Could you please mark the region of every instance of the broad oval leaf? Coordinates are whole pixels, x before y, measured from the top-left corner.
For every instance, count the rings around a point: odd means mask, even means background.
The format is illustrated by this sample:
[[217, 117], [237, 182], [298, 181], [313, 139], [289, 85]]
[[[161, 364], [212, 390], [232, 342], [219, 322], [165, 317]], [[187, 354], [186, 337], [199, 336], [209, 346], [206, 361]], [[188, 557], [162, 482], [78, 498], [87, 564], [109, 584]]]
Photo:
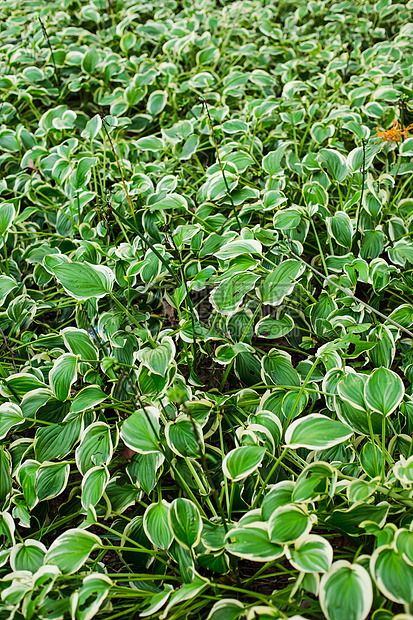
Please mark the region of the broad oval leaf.
[[3, 305], [4, 302], [9, 293], [13, 290], [18, 286], [14, 279], [5, 275], [0, 275], [0, 305]]
[[40, 502], [52, 499], [64, 491], [67, 485], [70, 472], [70, 464], [63, 462], [59, 463], [47, 462], [43, 462], [37, 472], [35, 490], [37, 497]]
[[364, 393], [367, 404], [373, 410], [385, 416], [390, 415], [400, 404], [404, 396], [405, 391], [403, 383], [400, 377], [394, 372], [384, 367], [375, 369], [365, 384]]
[[86, 262], [83, 263], [69, 262], [58, 263], [49, 268], [59, 282], [70, 296], [78, 300], [82, 301], [93, 298], [99, 299], [110, 293], [111, 293], [115, 279], [114, 273], [108, 267], [101, 265], [93, 265]]
[[14, 205], [10, 203], [5, 202], [0, 205], [0, 237], [3, 237], [13, 221], [15, 217], [16, 213]]
[[256, 562], [266, 562], [275, 560], [281, 557], [284, 553], [284, 549], [282, 545], [271, 542], [269, 536], [266, 526], [263, 523], [262, 526], [250, 526], [242, 528], [235, 528], [229, 531], [226, 537], [226, 550], [230, 553], [238, 557], [250, 560]]
[[87, 471], [82, 481], [81, 490], [81, 502], [83, 507], [87, 510], [90, 505], [95, 506], [100, 500], [110, 479], [109, 471], [105, 465], [98, 465], [100, 466], [93, 467]]
[[121, 430], [121, 439], [131, 449], [139, 453], [144, 454], [160, 452], [159, 444], [159, 440], [160, 422], [159, 424], [160, 411], [154, 407], [146, 407], [145, 410], [141, 409], [132, 414], [123, 424]]
[[345, 424], [331, 419], [321, 414], [311, 414], [302, 418], [295, 420], [288, 428], [285, 434], [285, 439], [286, 445], [290, 448], [306, 448], [310, 450], [323, 450], [344, 442], [352, 436], [353, 430]]
[[324, 538], [320, 536], [311, 534], [306, 536], [301, 537], [295, 541], [294, 547], [290, 547], [287, 551], [287, 557], [294, 568], [302, 572], [309, 573], [324, 573], [328, 571], [333, 561], [333, 550], [329, 542]]
[[226, 244], [219, 249], [215, 254], [216, 258], [223, 260], [227, 260], [244, 254], [253, 255], [253, 254], [262, 255], [262, 246], [260, 242], [252, 239], [237, 239]]
[[259, 294], [263, 304], [268, 304], [274, 306], [280, 305], [285, 297], [290, 294], [294, 289], [296, 280], [305, 271], [305, 266], [300, 262], [294, 259], [289, 259], [279, 264], [266, 278], [264, 282], [259, 289]]
[[12, 549], [10, 555], [10, 564], [13, 571], [28, 571], [35, 573], [43, 564], [45, 555], [47, 550], [44, 544], [39, 541], [31, 539], [27, 539], [20, 543], [16, 544]]
[[371, 580], [367, 570], [358, 564], [351, 564], [343, 559], [334, 563], [329, 571], [323, 575], [320, 585], [320, 593], [319, 598], [321, 607], [324, 614], [328, 620], [364, 620], [367, 616], [370, 610], [373, 600], [373, 590]]
[[166, 91], [162, 91], [158, 90], [159, 91], [153, 91], [150, 96], [148, 100], [147, 107], [148, 112], [153, 116], [158, 115], [164, 109], [167, 102], [168, 95]]
[[106, 395], [98, 385], [91, 385], [85, 387], [77, 393], [71, 405], [70, 409], [71, 413], [80, 413], [87, 410], [95, 407], [106, 399]]
[[76, 355], [68, 353], [58, 357], [49, 373], [49, 379], [50, 385], [55, 395], [60, 401], [64, 401], [68, 399], [72, 384], [77, 380], [77, 364], [78, 360]]
[[101, 547], [101, 543], [100, 538], [96, 535], [83, 529], [70, 529], [59, 536], [52, 544], [45, 556], [45, 564], [57, 565], [63, 574], [72, 574], [82, 567], [93, 550]]
[[149, 539], [155, 547], [165, 550], [169, 548], [173, 540], [173, 535], [168, 520], [168, 516], [170, 504], [164, 500], [163, 500], [148, 506], [143, 516], [143, 527], [146, 534]]
[[176, 349], [173, 339], [169, 337], [165, 337], [160, 344], [158, 344], [154, 347], [147, 347], [139, 350], [136, 354], [136, 359], [146, 366], [151, 372], [164, 377], [175, 355]]
[[294, 321], [287, 313], [283, 318], [277, 320], [270, 317], [264, 317], [255, 325], [255, 332], [259, 338], [274, 339], [281, 338], [292, 331], [294, 327]]
[[370, 569], [374, 580], [382, 594], [391, 600], [397, 603], [408, 605], [413, 602], [413, 566], [409, 564], [404, 560], [401, 552], [389, 545], [385, 545], [377, 548], [371, 557], [370, 562]]
[[15, 427], [20, 425], [24, 422], [24, 418], [20, 407], [16, 404], [9, 402], [0, 405], [0, 440], [4, 438], [8, 434], [9, 430]]
[[110, 589], [113, 584], [110, 578], [106, 575], [97, 572], [87, 575], [83, 580], [83, 584], [79, 590], [72, 599], [72, 610], [76, 604], [76, 620], [91, 620], [96, 616]]
[[242, 480], [251, 474], [260, 466], [265, 454], [266, 450], [264, 447], [254, 446], [241, 446], [230, 451], [225, 457], [222, 463], [222, 469], [225, 476], [234, 482]]
[[114, 447], [111, 434], [111, 430], [109, 426], [103, 422], [95, 422], [87, 427], [81, 436], [81, 441], [75, 452], [76, 464], [80, 472], [84, 474], [94, 466], [103, 464], [108, 465], [112, 458]]
[[204, 440], [201, 426], [184, 414], [180, 414], [174, 421], [169, 422], [165, 427], [165, 437], [168, 445], [173, 452], [179, 456], [184, 457], [200, 458], [204, 451]]
[[285, 544], [292, 543], [301, 537], [309, 533], [315, 518], [310, 516], [302, 509], [298, 506], [289, 503], [289, 505], [281, 506], [274, 511], [270, 518], [268, 524], [270, 541], [278, 544]]
[[179, 544], [186, 549], [191, 549], [199, 543], [203, 526], [200, 514], [198, 509], [192, 501], [185, 498], [176, 498], [171, 504], [168, 513], [168, 523], [174, 537]]

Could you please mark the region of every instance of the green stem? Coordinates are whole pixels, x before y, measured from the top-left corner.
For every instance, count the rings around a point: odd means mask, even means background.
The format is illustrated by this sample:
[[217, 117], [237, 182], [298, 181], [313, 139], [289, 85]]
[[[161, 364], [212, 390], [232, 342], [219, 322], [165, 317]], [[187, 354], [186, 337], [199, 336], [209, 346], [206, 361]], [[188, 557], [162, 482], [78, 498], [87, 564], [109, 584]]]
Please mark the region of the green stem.
[[[228, 491], [228, 481], [225, 475], [224, 478], [224, 483], [225, 495], [227, 510], [228, 515], [230, 512], [229, 492]], [[223, 460], [225, 455], [224, 449], [224, 445], [222, 427], [222, 421], [220, 417], [219, 422], [219, 428], [220, 442], [222, 458]]]
[[[133, 324], [139, 328], [141, 328], [141, 325], [136, 319], [122, 303], [117, 299], [113, 293], [109, 293], [110, 297], [119, 309], [126, 314]], [[151, 338], [149, 338], [149, 342], [155, 347], [155, 344]]]
[[382, 466], [381, 479], [381, 483], [384, 484], [385, 480], [385, 465], [386, 459], [385, 461], [386, 439], [386, 418], [383, 414], [382, 421]]
[[3, 248], [5, 260], [5, 267], [6, 275], [10, 277], [10, 274], [8, 256], [6, 242], [5, 235], [2, 236], [3, 244]]
[[325, 272], [326, 276], [328, 276], [328, 270], [326, 264], [324, 255], [318, 235], [313, 219], [310, 220], [316, 240], [320, 255], [321, 259]]
[[312, 375], [316, 367], [320, 360], [320, 358], [316, 358], [303, 383], [297, 395], [284, 426], [284, 431], [286, 430], [292, 418], [298, 404], [304, 391], [306, 386]]
[[[251, 325], [255, 319], [257, 314], [261, 307], [261, 305], [258, 305], [253, 315], [247, 325], [241, 337], [239, 342], [243, 342], [246, 336]], [[234, 358], [228, 365], [226, 369], [219, 388], [221, 394], [225, 386], [226, 381], [234, 363]]]
[[287, 453], [289, 449], [288, 447], [284, 447], [284, 448], [278, 459], [276, 461], [266, 478], [259, 491], [251, 507], [251, 510], [254, 510], [257, 505], [260, 498], [266, 487], [268, 482], [271, 478], [284, 457]]
[[[367, 413], [367, 418], [370, 436], [372, 444], [373, 450], [373, 455], [374, 465], [376, 474], [377, 476], [380, 472], [377, 459], [376, 446], [373, 429], [371, 417], [371, 413]], [[382, 455], [382, 459], [384, 460], [384, 455]]]

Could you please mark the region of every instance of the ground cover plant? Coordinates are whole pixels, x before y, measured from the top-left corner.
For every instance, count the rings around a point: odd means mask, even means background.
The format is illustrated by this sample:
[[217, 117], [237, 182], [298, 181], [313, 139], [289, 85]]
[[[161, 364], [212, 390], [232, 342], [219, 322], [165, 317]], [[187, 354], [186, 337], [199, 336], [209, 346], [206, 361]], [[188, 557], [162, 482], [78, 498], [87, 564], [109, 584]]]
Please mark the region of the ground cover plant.
[[413, 195], [413, 1], [250, 0], [230, 2], [213, 0], [2, 1], [0, 10], [0, 620], [153, 618], [221, 620], [287, 618], [342, 620], [413, 618], [413, 353]]

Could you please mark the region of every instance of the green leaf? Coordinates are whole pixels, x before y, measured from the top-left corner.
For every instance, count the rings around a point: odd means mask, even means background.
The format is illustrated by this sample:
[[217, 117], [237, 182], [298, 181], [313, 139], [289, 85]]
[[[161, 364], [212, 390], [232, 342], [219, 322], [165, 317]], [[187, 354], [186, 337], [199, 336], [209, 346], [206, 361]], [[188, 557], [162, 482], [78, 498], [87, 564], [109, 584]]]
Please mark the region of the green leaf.
[[53, 459], [61, 459], [67, 456], [71, 451], [74, 445], [79, 439], [82, 428], [82, 418], [79, 416], [73, 420], [62, 423], [48, 425], [37, 429], [34, 444], [35, 457], [40, 462], [49, 461]]
[[88, 575], [83, 579], [83, 584], [71, 600], [72, 604], [72, 610], [76, 609], [76, 620], [91, 620], [96, 617], [102, 604], [106, 598], [113, 583], [107, 575], [96, 572]]
[[396, 547], [398, 551], [402, 553], [403, 559], [411, 566], [413, 566], [413, 531], [409, 531], [404, 528], [400, 528], [402, 529], [398, 529], [395, 541]]
[[302, 536], [308, 534], [315, 519], [311, 517], [299, 507], [292, 504], [278, 507], [271, 516], [268, 523], [269, 537], [272, 543], [283, 544], [293, 543]]
[[143, 528], [143, 517], [140, 515], [128, 522], [124, 530], [124, 535], [136, 543], [137, 542], [136, 551], [132, 550], [133, 546], [126, 538], [122, 537], [121, 542], [121, 549], [125, 546], [130, 549], [126, 550], [122, 550], [122, 556], [127, 562], [140, 570], [145, 570], [148, 563], [151, 558], [151, 554], [142, 552], [142, 547], [150, 550], [152, 549], [152, 545]]
[[79, 356], [81, 361], [90, 363], [92, 364], [98, 360], [98, 350], [94, 344], [93, 344], [89, 335], [85, 330], [72, 327], [68, 327], [61, 331], [61, 332], [65, 345], [74, 355]]
[[43, 565], [46, 549], [45, 545], [39, 541], [31, 539], [26, 539], [26, 540], [13, 546], [10, 555], [10, 564], [13, 571], [29, 571], [34, 574]]
[[349, 403], [352, 406], [361, 411], [367, 411], [367, 406], [365, 398], [365, 386], [367, 379], [366, 375], [350, 372], [338, 383], [337, 389], [339, 396], [345, 401]]
[[168, 422], [165, 428], [165, 438], [170, 449], [179, 456], [184, 457], [200, 458], [204, 451], [204, 441], [201, 426], [184, 414], [180, 414], [174, 421]]
[[238, 186], [238, 177], [234, 174], [226, 170], [225, 167], [229, 167], [231, 165], [227, 162], [225, 166], [224, 165], [225, 181], [220, 170], [209, 177], [205, 184], [205, 192], [208, 200], [215, 201], [222, 199], [224, 196], [228, 196], [228, 188], [230, 193]]
[[80, 444], [76, 450], [75, 456], [78, 469], [83, 474], [96, 465], [108, 465], [112, 458], [114, 447], [109, 426], [103, 422], [95, 422], [87, 427], [81, 435]]
[[158, 90], [159, 91], [153, 91], [150, 96], [148, 100], [147, 106], [147, 110], [153, 117], [161, 113], [165, 107], [167, 102], [168, 96], [167, 92]]
[[86, 139], [92, 140], [97, 137], [102, 127], [102, 120], [100, 115], [97, 114], [89, 120], [86, 124], [85, 128], [82, 132], [81, 136]]
[[324, 573], [329, 570], [333, 559], [333, 550], [329, 542], [324, 538], [320, 536], [311, 534], [302, 536], [295, 541], [294, 547], [290, 547], [287, 551], [287, 557], [294, 568], [302, 572], [309, 573]]
[[162, 211], [170, 209], [176, 209], [182, 211], [188, 211], [188, 205], [187, 201], [185, 197], [175, 193], [170, 193], [164, 198], [159, 201], [153, 203], [149, 205], [150, 211]]
[[226, 550], [233, 555], [255, 562], [264, 562], [273, 561], [279, 558], [285, 553], [282, 545], [273, 543], [270, 541], [267, 529], [265, 524], [255, 524], [254, 526], [250, 526], [243, 528], [235, 528], [229, 531], [226, 537]]
[[19, 406], [13, 403], [4, 403], [0, 405], [0, 440], [5, 438], [9, 431], [9, 430], [15, 427], [20, 425], [24, 422], [24, 418], [21, 410]]
[[59, 463], [43, 462], [38, 470], [37, 475], [35, 489], [39, 502], [51, 499], [61, 494], [66, 489], [70, 471], [70, 465], [63, 462]]
[[86, 509], [88, 509], [90, 505], [96, 506], [102, 497], [110, 478], [109, 471], [105, 465], [99, 465], [88, 470], [83, 478], [81, 488], [82, 489], [81, 500], [82, 506]]
[[300, 224], [302, 217], [301, 213], [297, 209], [293, 208], [284, 209], [277, 211], [274, 216], [273, 221], [274, 228], [277, 230], [284, 230], [288, 231], [296, 228]]
[[153, 595], [150, 600], [151, 601], [149, 606], [145, 608], [143, 612], [140, 612], [140, 617], [146, 617], [151, 616], [160, 610], [165, 604], [168, 600], [173, 591], [173, 587], [169, 584], [165, 584], [165, 588], [158, 593]]
[[197, 151], [199, 144], [199, 136], [195, 135], [191, 135], [186, 141], [183, 146], [179, 158], [181, 160], [188, 160]]
[[265, 495], [262, 505], [262, 518], [266, 521], [268, 521], [275, 510], [279, 507], [292, 503], [292, 494], [295, 486], [295, 482], [288, 480], [279, 482], [272, 486], [271, 490]]
[[269, 152], [262, 160], [262, 167], [269, 175], [274, 176], [283, 170], [281, 169], [280, 163], [286, 149], [291, 142], [285, 142], [280, 144], [276, 151]]
[[136, 453], [133, 455], [131, 463], [127, 466], [127, 473], [133, 483], [137, 484], [148, 496], [156, 485], [157, 471], [164, 461], [164, 457], [160, 452], [145, 454]]
[[[48, 267], [55, 276], [58, 281], [69, 295], [78, 300], [83, 301], [94, 297], [98, 299], [103, 297], [111, 292], [115, 278], [114, 274], [108, 267], [101, 265], [92, 265], [88, 263], [65, 262]], [[45, 266], [50, 257], [45, 257]]]
[[72, 185], [75, 190], [79, 190], [85, 187], [89, 183], [91, 176], [91, 170], [93, 166], [97, 163], [97, 157], [82, 157], [77, 163], [74, 171], [70, 177], [70, 181]]
[[15, 206], [11, 203], [4, 202], [0, 206], [0, 236], [3, 237], [12, 223], [16, 215]]
[[400, 377], [395, 372], [383, 367], [375, 370], [370, 376], [365, 384], [364, 393], [367, 404], [372, 410], [377, 412], [384, 416], [388, 416], [399, 406], [404, 396], [405, 391], [403, 383]]
[[141, 454], [156, 453], [160, 452], [159, 445], [159, 434], [160, 426], [159, 421], [160, 411], [154, 407], [146, 407], [145, 410], [141, 409], [132, 414], [123, 424], [121, 430], [121, 439], [131, 449]]
[[326, 218], [327, 229], [330, 234], [340, 246], [350, 249], [352, 244], [353, 230], [352, 224], [350, 218], [346, 212], [342, 211], [337, 211], [334, 216]]
[[11, 467], [11, 461], [9, 453], [5, 449], [3, 445], [0, 445], [0, 512], [3, 508], [3, 505], [6, 503], [12, 490]]
[[210, 612], [206, 620], [236, 620], [242, 615], [245, 609], [243, 603], [235, 599], [223, 598], [224, 599], [217, 600], [212, 607]]
[[143, 525], [146, 535], [155, 547], [165, 550], [169, 548], [173, 540], [173, 536], [168, 519], [169, 508], [170, 504], [164, 500], [153, 504], [151, 504], [145, 511], [143, 518]]
[[191, 583], [184, 583], [184, 585], [173, 593], [170, 598], [169, 602], [162, 616], [164, 618], [168, 618], [168, 613], [172, 607], [186, 600], [196, 600], [196, 598], [201, 592], [210, 587], [210, 582], [206, 578], [202, 577], [193, 570], [194, 574]]
[[258, 255], [262, 255], [262, 246], [260, 242], [255, 240], [249, 239], [236, 239], [238, 240], [231, 241], [223, 246], [215, 253], [215, 257], [222, 260], [228, 260], [235, 257], [245, 254], [251, 255], [254, 254]]
[[242, 342], [234, 344], [225, 344], [221, 345], [216, 348], [215, 353], [214, 360], [223, 365], [227, 365], [235, 359], [239, 355], [246, 352], [254, 353], [255, 351], [252, 346]]
[[341, 153], [336, 150], [332, 149], [321, 149], [319, 156], [319, 160], [326, 164], [328, 173], [330, 174], [333, 179], [339, 183], [342, 183], [346, 178], [349, 172], [347, 166], [346, 159]]
[[52, 388], [53, 392], [60, 401], [64, 401], [68, 399], [72, 384], [77, 380], [77, 366], [78, 360], [75, 355], [68, 353], [58, 357], [49, 373], [49, 377], [50, 387]]
[[375, 582], [382, 594], [391, 600], [397, 603], [409, 605], [413, 602], [413, 567], [404, 560], [401, 553], [396, 551], [392, 546], [386, 545], [376, 549], [371, 558], [370, 563], [370, 569]]
[[54, 541], [46, 554], [45, 559], [45, 564], [57, 565], [63, 574], [73, 574], [82, 567], [93, 550], [101, 547], [101, 542], [98, 536], [82, 529], [70, 529], [59, 536]]
[[266, 450], [264, 447], [256, 446], [241, 446], [230, 451], [223, 460], [222, 465], [222, 470], [225, 476], [235, 482], [244, 479], [256, 470], [260, 466], [265, 454]]
[[261, 359], [262, 371], [264, 381], [269, 384], [273, 384], [281, 386], [300, 386], [300, 379], [298, 374], [291, 364], [291, 356], [283, 350], [272, 349], [266, 356]]
[[137, 140], [135, 143], [138, 148], [145, 151], [157, 152], [164, 148], [164, 144], [163, 140], [154, 136], [146, 136], [148, 137], [143, 137]]
[[231, 134], [235, 134], [240, 132], [244, 133], [248, 132], [249, 126], [246, 122], [239, 120], [233, 119], [235, 120], [231, 120], [225, 121], [222, 125], [222, 129], [224, 133]]
[[399, 152], [401, 156], [412, 157], [413, 157], [413, 138], [408, 138], [400, 145], [400, 148]]
[[329, 448], [338, 444], [342, 443], [351, 437], [353, 430], [344, 424], [320, 414], [310, 414], [302, 418], [295, 420], [288, 428], [285, 434], [285, 442], [288, 447], [293, 449], [302, 448], [306, 448], [310, 450], [320, 450]]
[[368, 520], [377, 523], [381, 528], [384, 525], [390, 508], [389, 503], [384, 501], [375, 505], [364, 503], [355, 504], [349, 508], [334, 510], [332, 514], [327, 517], [326, 520], [332, 528], [343, 531], [346, 535], [359, 538], [361, 530], [360, 528], [364, 521]]
[[12, 278], [5, 275], [0, 275], [0, 305], [3, 305], [4, 302], [9, 293], [16, 288], [18, 285]]
[[294, 320], [287, 314], [281, 319], [277, 320], [270, 317], [263, 317], [255, 326], [255, 332], [259, 338], [274, 339], [281, 338], [292, 331], [294, 327]]
[[248, 272], [243, 273], [239, 273], [229, 280], [225, 280], [216, 288], [211, 292], [210, 300], [213, 307], [221, 314], [228, 316], [235, 314], [240, 307], [244, 296], [252, 290], [259, 276]]
[[176, 350], [173, 339], [169, 337], [164, 337], [159, 345], [157, 343], [155, 348], [149, 347], [143, 348], [138, 351], [135, 356], [138, 361], [148, 368], [151, 372], [164, 377], [174, 358]]
[[260, 298], [264, 304], [268, 304], [274, 306], [280, 305], [286, 296], [293, 292], [297, 278], [304, 272], [305, 268], [298, 260], [290, 259], [279, 264], [266, 278], [264, 282], [259, 289], [259, 294]]
[[[36, 476], [41, 463], [30, 459], [26, 459], [16, 472], [16, 476], [22, 489], [24, 498], [28, 508], [31, 509], [38, 503], [38, 498], [35, 492]], [[6, 477], [2, 470], [0, 480], [2, 483], [6, 482]], [[0, 447], [0, 467], [2, 464], [2, 447]], [[1, 504], [1, 492], [2, 490], [0, 486], [0, 506]]]
[[99, 56], [98, 52], [96, 48], [92, 47], [87, 51], [82, 60], [82, 69], [87, 73], [92, 74], [95, 70], [99, 61]]
[[185, 498], [175, 498], [172, 502], [169, 508], [168, 515], [168, 523], [174, 537], [180, 545], [186, 549], [191, 549], [199, 543], [201, 537], [202, 527], [202, 522], [200, 514], [195, 504], [191, 501]]
[[324, 614], [328, 620], [364, 620], [367, 616], [370, 610], [373, 600], [373, 590], [371, 580], [369, 575], [365, 568], [358, 564], [351, 564], [343, 559], [334, 563], [328, 573], [323, 575], [320, 585], [320, 593], [319, 598], [321, 607]]
[[95, 407], [105, 400], [107, 397], [99, 386], [95, 385], [91, 385], [85, 387], [77, 393], [72, 402], [70, 409], [70, 413], [79, 413]]
[[335, 133], [335, 129], [334, 125], [330, 124], [326, 124], [319, 122], [315, 122], [312, 126], [310, 130], [311, 135], [314, 140], [319, 144], [320, 144], [325, 140], [332, 137]]
[[411, 456], [406, 460], [403, 455], [400, 455], [400, 460], [396, 462], [393, 468], [393, 473], [398, 480], [404, 484], [411, 485], [413, 482], [413, 456]]

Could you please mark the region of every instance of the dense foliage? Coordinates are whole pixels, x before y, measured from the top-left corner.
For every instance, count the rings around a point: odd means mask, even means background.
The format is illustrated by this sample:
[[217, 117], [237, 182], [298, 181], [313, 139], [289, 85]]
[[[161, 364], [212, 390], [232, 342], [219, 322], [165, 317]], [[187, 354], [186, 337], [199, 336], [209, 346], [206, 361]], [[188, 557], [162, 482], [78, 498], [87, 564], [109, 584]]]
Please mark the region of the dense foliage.
[[286, 618], [345, 620], [413, 619], [413, 303], [413, 136], [413, 1], [251, 0], [90, 0], [3, 0], [0, 6], [0, 304], [0, 620], [155, 618], [220, 620]]

